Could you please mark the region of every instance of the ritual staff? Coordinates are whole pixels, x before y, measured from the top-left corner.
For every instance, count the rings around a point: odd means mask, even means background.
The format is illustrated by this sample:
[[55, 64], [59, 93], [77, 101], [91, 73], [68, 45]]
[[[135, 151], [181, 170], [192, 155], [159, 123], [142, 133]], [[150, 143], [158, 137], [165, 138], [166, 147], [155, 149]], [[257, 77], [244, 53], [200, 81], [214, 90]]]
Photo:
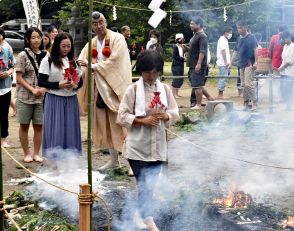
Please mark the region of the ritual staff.
[[[81, 154], [81, 141], [80, 118], [78, 102], [76, 94], [78, 89], [82, 86], [83, 82], [81, 76], [82, 72], [79, 68], [77, 63], [73, 61], [74, 53], [73, 41], [71, 35], [67, 33], [61, 32], [56, 36], [50, 56], [47, 56], [42, 60], [39, 71], [39, 86], [47, 89], [44, 106], [43, 140], [43, 155], [50, 159], [56, 159], [67, 158], [66, 154], [70, 154], [70, 157]], [[60, 152], [60, 150], [69, 150], [69, 152]]]
[[128, 133], [125, 145], [125, 154], [136, 178], [138, 193], [138, 209], [139, 213], [135, 213], [135, 220], [139, 228], [157, 231], [157, 228], [153, 218], [154, 213], [149, 207], [154, 207], [153, 192], [162, 164], [167, 161], [167, 144], [165, 128], [170, 126], [179, 116], [178, 107], [172, 92], [168, 86], [160, 82], [159, 77], [163, 64], [163, 59], [159, 52], [150, 49], [138, 54], [136, 65], [138, 71], [143, 76], [135, 83], [128, 87], [119, 107], [118, 120], [120, 124], [128, 129]]
[[[107, 23], [104, 15], [96, 11], [92, 12], [92, 29], [96, 35], [92, 40], [92, 45], [93, 49], [92, 53], [93, 63], [89, 65], [93, 69], [94, 94], [93, 117], [93, 142], [97, 147], [109, 149], [110, 155], [110, 159], [107, 164], [99, 168], [99, 171], [118, 166], [118, 151], [122, 151], [124, 136], [123, 128], [115, 122], [116, 120], [119, 104], [127, 87], [131, 84], [132, 80], [131, 65], [127, 44], [123, 35], [107, 29]], [[80, 111], [84, 116], [87, 112], [87, 95], [88, 87], [86, 78], [88, 78], [86, 69], [84, 69], [85, 73], [84, 78], [84, 85], [79, 91], [78, 96], [80, 108]], [[79, 61], [83, 62], [82, 65], [88, 65], [88, 44], [83, 49], [79, 57]]]

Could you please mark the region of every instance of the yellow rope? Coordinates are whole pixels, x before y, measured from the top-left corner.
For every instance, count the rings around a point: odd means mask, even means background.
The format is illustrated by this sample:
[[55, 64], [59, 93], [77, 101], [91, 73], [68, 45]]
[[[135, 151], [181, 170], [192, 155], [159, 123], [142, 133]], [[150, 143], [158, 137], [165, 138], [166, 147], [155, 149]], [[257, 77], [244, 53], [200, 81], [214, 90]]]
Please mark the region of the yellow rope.
[[[229, 159], [242, 162], [249, 164], [261, 166], [271, 168], [286, 170], [294, 170], [294, 168], [290, 167], [286, 167], [271, 165], [249, 161], [237, 158], [234, 158], [228, 157], [222, 154], [222, 156], [228, 159]], [[189, 143], [196, 147], [198, 148], [196, 149], [200, 149], [210, 154], [211, 155], [216, 155], [216, 153], [204, 147], [198, 145], [193, 142], [189, 141], [189, 140], [182, 137], [177, 134], [166, 128], [165, 128], [167, 132], [168, 132], [184, 141]]]
[[[87, 200], [91, 200], [92, 201], [88, 203], [93, 205], [93, 202], [98, 201], [96, 198], [100, 199], [103, 203], [106, 208], [107, 212], [107, 219], [108, 227], [108, 231], [110, 231], [110, 209], [105, 200], [101, 197], [95, 192], [91, 194], [89, 195], [91, 196], [85, 195], [80, 195], [77, 193], [54, 184], [42, 178], [35, 173], [28, 169], [13, 157], [5, 148], [1, 146], [2, 149], [5, 153], [7, 155], [16, 163], [22, 168], [28, 172], [32, 175], [36, 177], [42, 181], [54, 187], [64, 191], [78, 196], [79, 201], [81, 200], [83, 205], [83, 203], [87, 203], [89, 202]], [[0, 205], [4, 204], [4, 201], [0, 201]], [[90, 199], [87, 198], [89, 197]]]
[[107, 215], [108, 231], [110, 231], [110, 209], [109, 207], [103, 198], [99, 196], [100, 195], [96, 192], [91, 193], [93, 194], [83, 194], [79, 195], [78, 200], [79, 198], [79, 203], [85, 205], [89, 205], [95, 203], [93, 202], [98, 202], [98, 199], [100, 199], [103, 203], [107, 211]]
[[54, 187], [64, 191], [75, 195], [79, 195], [79, 194], [70, 190], [66, 189], [62, 187], [52, 183], [42, 178], [35, 173], [28, 169], [13, 157], [5, 148], [1, 146], [2, 149], [6, 155], [7, 155], [16, 163], [22, 168], [28, 172], [32, 175], [44, 182]]
[[22, 231], [22, 229], [20, 227], [14, 220], [6, 210], [4, 208], [4, 213], [5, 213], [7, 217], [16, 228], [18, 231]]

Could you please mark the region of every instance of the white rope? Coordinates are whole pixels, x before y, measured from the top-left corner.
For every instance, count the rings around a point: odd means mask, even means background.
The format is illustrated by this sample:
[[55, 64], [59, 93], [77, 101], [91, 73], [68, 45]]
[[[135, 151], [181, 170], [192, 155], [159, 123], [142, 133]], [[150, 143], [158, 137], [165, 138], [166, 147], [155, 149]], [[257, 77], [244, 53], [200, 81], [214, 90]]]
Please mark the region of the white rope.
[[[246, 1], [242, 3], [235, 4], [224, 6], [210, 8], [200, 9], [182, 10], [169, 10], [170, 13], [180, 13], [195, 12], [210, 11], [214, 10], [223, 9], [224, 7], [229, 8], [231, 8], [244, 5], [248, 5], [255, 2], [262, 1], [260, 0], [252, 0], [250, 1]], [[111, 6], [116, 6], [116, 8], [129, 9], [129, 10], [146, 11], [150, 12], [153, 10], [139, 8], [123, 6], [116, 5], [109, 3], [105, 3], [100, 1], [96, 1], [94, 0], [94, 3], [97, 3], [102, 5]]]

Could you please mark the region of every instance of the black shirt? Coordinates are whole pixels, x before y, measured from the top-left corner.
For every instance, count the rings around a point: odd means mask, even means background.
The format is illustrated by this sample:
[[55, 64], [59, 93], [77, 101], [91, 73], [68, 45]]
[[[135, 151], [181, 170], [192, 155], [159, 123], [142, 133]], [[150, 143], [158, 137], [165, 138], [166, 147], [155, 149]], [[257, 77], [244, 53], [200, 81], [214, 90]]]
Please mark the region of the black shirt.
[[248, 34], [244, 37], [239, 37], [237, 41], [237, 43], [235, 49], [238, 53], [238, 64], [237, 62], [238, 67], [243, 68], [247, 66], [248, 65], [253, 65], [255, 62], [254, 49], [258, 47], [258, 44], [256, 39], [254, 35], [250, 34]]
[[189, 67], [194, 69], [198, 61], [199, 55], [201, 52], [204, 56], [201, 66], [201, 69], [206, 69], [207, 65], [207, 55], [208, 43], [206, 34], [203, 32], [196, 32], [190, 41], [189, 56]]

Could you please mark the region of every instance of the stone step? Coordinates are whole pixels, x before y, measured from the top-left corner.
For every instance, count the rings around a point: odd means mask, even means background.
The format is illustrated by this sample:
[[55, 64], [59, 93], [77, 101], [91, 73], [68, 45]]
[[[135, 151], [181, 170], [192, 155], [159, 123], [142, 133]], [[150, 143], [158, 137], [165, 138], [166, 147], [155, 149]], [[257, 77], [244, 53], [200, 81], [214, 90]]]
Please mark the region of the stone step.
[[233, 110], [233, 101], [229, 100], [216, 100], [214, 101], [208, 101], [206, 106], [207, 116], [208, 120], [212, 120], [210, 119], [212, 118], [214, 114], [214, 110], [217, 105], [219, 104], [223, 104], [225, 107], [227, 112], [229, 112]]

